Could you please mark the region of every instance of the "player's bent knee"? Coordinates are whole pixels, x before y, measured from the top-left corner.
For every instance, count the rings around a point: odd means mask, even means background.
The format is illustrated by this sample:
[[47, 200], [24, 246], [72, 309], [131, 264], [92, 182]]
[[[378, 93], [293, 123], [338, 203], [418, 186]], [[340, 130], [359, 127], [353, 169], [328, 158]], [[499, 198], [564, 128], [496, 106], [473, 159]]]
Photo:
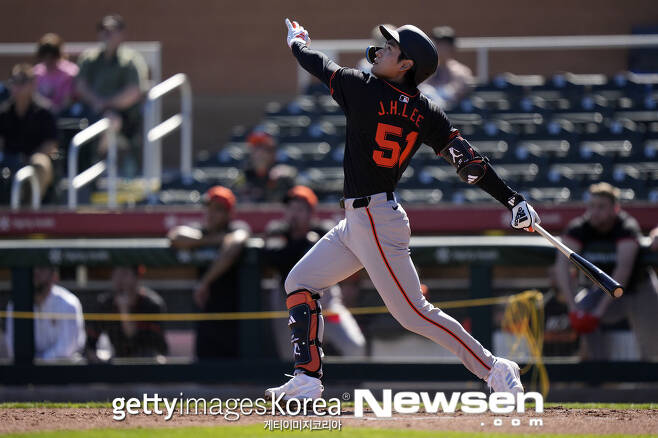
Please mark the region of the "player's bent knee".
[[296, 275], [294, 273], [294, 268], [288, 275], [284, 283], [284, 287], [287, 295], [289, 295], [294, 292], [303, 288], [298, 280]]

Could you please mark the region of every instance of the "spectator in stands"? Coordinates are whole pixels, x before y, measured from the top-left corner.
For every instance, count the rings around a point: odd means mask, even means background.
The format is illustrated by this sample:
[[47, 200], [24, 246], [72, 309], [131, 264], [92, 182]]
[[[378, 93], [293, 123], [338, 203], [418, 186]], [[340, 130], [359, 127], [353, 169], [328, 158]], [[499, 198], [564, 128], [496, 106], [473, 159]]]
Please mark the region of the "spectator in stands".
[[[658, 283], [654, 270], [639, 264], [637, 258], [642, 235], [637, 221], [620, 208], [619, 190], [606, 182], [590, 186], [590, 196], [586, 213], [571, 222], [563, 236], [564, 243], [575, 251], [582, 254], [618, 281], [625, 289], [624, 296], [615, 300], [588, 282], [589, 289], [578, 290], [578, 283], [572, 275], [569, 261], [558, 252], [556, 260], [556, 281], [559, 291], [565, 296], [570, 313], [569, 315], [573, 328], [582, 335], [584, 356], [588, 359], [606, 359], [609, 355], [600, 324], [613, 324], [627, 318], [636, 339], [643, 359], [658, 358], [658, 344], [654, 338], [658, 330]], [[605, 257], [605, 253], [615, 253], [614, 261]]]
[[238, 198], [242, 202], [282, 202], [289, 189], [293, 187], [297, 172], [290, 165], [276, 164], [276, 154], [277, 144], [275, 138], [266, 132], [254, 131], [248, 136], [249, 158], [244, 174], [236, 182], [234, 187]]
[[[85, 344], [85, 335], [84, 320], [80, 301], [73, 293], [56, 284], [58, 280], [58, 274], [56, 268], [49, 266], [41, 266], [33, 268], [34, 306], [35, 319], [34, 320], [35, 358], [47, 360], [58, 359], [79, 359], [81, 351]], [[10, 357], [13, 357], [13, 338], [14, 324], [11, 315], [13, 308], [13, 303], [9, 302], [7, 309], [9, 315], [6, 321], [6, 329], [5, 334], [7, 346]], [[70, 315], [70, 318], [61, 319], [47, 318], [38, 318], [41, 313], [53, 313]]]
[[[87, 326], [87, 357], [93, 361], [97, 361], [98, 357], [96, 353], [98, 339], [103, 332], [107, 334], [112, 345], [115, 357], [154, 357], [163, 360], [168, 350], [161, 321], [133, 321], [127, 318], [123, 318], [119, 321], [90, 321]], [[102, 294], [98, 297], [97, 311], [101, 313], [117, 313], [124, 317], [134, 314], [154, 314], [166, 312], [166, 306], [163, 299], [154, 291], [142, 285], [139, 280], [144, 271], [144, 266], [118, 266], [113, 269], [111, 278], [112, 288], [110, 292]]]
[[456, 38], [454, 30], [448, 26], [440, 26], [433, 29], [432, 36], [435, 42], [438, 52], [439, 61], [436, 73], [419, 86], [420, 91], [428, 96], [443, 108], [450, 109], [468, 94], [471, 90], [474, 80], [470, 68], [455, 59], [456, 45]]
[[47, 33], [39, 39], [37, 52], [36, 56], [39, 63], [34, 68], [34, 74], [36, 78], [37, 88], [38, 93], [50, 102], [50, 108], [53, 114], [58, 114], [64, 110], [72, 103], [75, 92], [74, 82], [79, 70], [78, 66], [74, 63], [65, 58], [62, 52], [62, 46], [63, 42], [59, 35], [52, 33]]
[[[244, 222], [232, 220], [236, 199], [231, 189], [220, 186], [214, 186], [209, 189], [204, 196], [206, 225], [202, 227], [178, 226], [169, 231], [168, 236], [173, 247], [180, 249], [212, 248], [217, 254], [211, 265], [200, 272], [200, 280], [194, 294], [194, 301], [201, 310], [208, 313], [221, 312], [237, 312], [239, 308], [239, 268], [242, 251], [250, 234], [248, 225]], [[230, 320], [226, 321], [202, 321], [197, 325], [196, 338], [196, 355], [201, 359], [227, 357], [237, 357], [239, 352], [238, 321]]]
[[33, 69], [29, 64], [19, 64], [13, 67], [9, 81], [11, 98], [0, 106], [0, 148], [2, 155], [0, 166], [7, 167], [13, 172], [28, 164], [35, 167], [43, 197], [53, 181], [53, 166], [52, 159], [56, 157], [57, 151], [57, 131], [54, 117], [47, 108], [47, 104], [35, 93], [35, 79]]
[[[382, 47], [387, 43], [379, 29], [379, 24], [372, 29], [371, 34], [371, 40], [376, 47]], [[372, 64], [364, 57], [358, 62], [357, 69], [362, 71], [366, 73], [370, 73], [372, 68]], [[384, 27], [390, 30], [394, 30], [398, 27], [391, 24], [383, 24]]]
[[[127, 155], [122, 159], [121, 172], [127, 176], [134, 176], [139, 168], [141, 157], [141, 138], [142, 122], [140, 102], [147, 86], [148, 74], [147, 64], [139, 53], [123, 44], [125, 23], [122, 17], [116, 14], [105, 16], [98, 25], [99, 37], [103, 46], [84, 52], [78, 60], [80, 70], [77, 79], [77, 90], [81, 100], [87, 105], [92, 121], [108, 116], [120, 127], [121, 137], [120, 142], [122, 150], [127, 148]], [[104, 152], [101, 146], [101, 154]]]
[[[267, 227], [268, 242], [283, 240], [283, 245], [268, 246], [264, 253], [265, 263], [276, 270], [280, 276], [281, 282], [277, 301], [281, 303], [282, 309], [285, 294], [283, 284], [288, 274], [294, 266], [320, 238], [334, 226], [330, 221], [321, 222], [314, 218], [315, 208], [318, 201], [317, 196], [310, 188], [298, 185], [288, 191], [285, 201], [286, 208], [283, 220], [272, 221]], [[341, 288], [335, 284], [324, 293], [320, 302], [326, 314], [324, 318], [324, 335], [323, 344], [342, 355], [361, 356], [365, 354], [365, 339], [357, 323], [352, 315], [342, 303]], [[290, 352], [289, 331], [284, 320], [274, 320], [277, 338], [282, 338], [286, 349], [280, 352], [283, 357], [289, 357]]]

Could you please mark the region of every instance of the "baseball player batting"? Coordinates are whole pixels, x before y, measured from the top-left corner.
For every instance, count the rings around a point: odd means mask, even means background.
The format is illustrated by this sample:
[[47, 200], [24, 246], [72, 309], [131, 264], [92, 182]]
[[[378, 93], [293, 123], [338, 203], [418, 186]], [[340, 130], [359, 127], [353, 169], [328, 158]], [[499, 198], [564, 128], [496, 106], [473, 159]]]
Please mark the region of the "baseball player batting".
[[406, 212], [398, 202], [394, 193], [397, 183], [417, 149], [424, 143], [451, 164], [464, 182], [480, 187], [512, 211], [512, 227], [529, 231], [541, 221], [532, 207], [501, 180], [487, 160], [461, 136], [438, 106], [418, 91], [417, 86], [434, 73], [438, 62], [437, 49], [425, 33], [415, 26], [406, 25], [394, 30], [380, 29], [387, 42], [384, 47], [368, 47], [366, 56], [373, 65], [371, 74], [338, 65], [323, 54], [309, 49], [309, 33], [296, 22], [285, 19], [288, 29], [287, 42], [300, 65], [328, 86], [331, 94], [345, 113], [347, 120], [347, 134], [344, 158], [344, 197], [340, 204], [345, 210], [345, 218], [317, 242], [294, 267], [285, 281], [295, 363], [293, 376], [282, 386], [267, 389], [266, 396], [304, 399], [321, 397], [323, 319], [318, 298], [329, 288], [364, 267], [391, 314], [406, 328], [430, 339], [454, 353], [473, 374], [486, 381], [493, 390], [517, 393], [523, 391], [517, 363], [492, 355], [454, 319], [428, 302], [422, 294], [418, 275], [410, 257], [410, 225]]

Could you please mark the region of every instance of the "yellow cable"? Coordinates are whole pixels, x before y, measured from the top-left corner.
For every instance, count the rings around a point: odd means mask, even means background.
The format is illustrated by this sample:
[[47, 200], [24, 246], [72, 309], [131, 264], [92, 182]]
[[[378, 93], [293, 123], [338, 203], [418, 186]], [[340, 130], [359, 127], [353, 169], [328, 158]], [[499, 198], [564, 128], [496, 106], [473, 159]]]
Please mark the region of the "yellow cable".
[[517, 338], [511, 349], [511, 353], [517, 350], [524, 339], [533, 360], [520, 372], [524, 373], [531, 372], [531, 385], [538, 388], [545, 398], [548, 393], [550, 385], [546, 368], [542, 359], [544, 328], [543, 296], [539, 291], [529, 290], [515, 295], [506, 308], [502, 322], [503, 329], [511, 333]]
[[[485, 306], [500, 304], [507, 304], [502, 321], [502, 328], [517, 337], [510, 353], [516, 352], [524, 339], [533, 360], [522, 369], [523, 374], [531, 372], [531, 385], [539, 388], [545, 398], [549, 389], [549, 381], [546, 369], [542, 359], [544, 328], [543, 297], [539, 291], [529, 290], [518, 294], [498, 297], [445, 301], [432, 303], [436, 307], [443, 309]], [[84, 319], [90, 321], [190, 321], [255, 320], [285, 318], [289, 315], [287, 311], [260, 311], [256, 312], [187, 313], [157, 313], [137, 314], [101, 313], [84, 313]], [[0, 311], [0, 318], [12, 317], [18, 319], [76, 319], [76, 314], [17, 311], [12, 312]], [[353, 315], [384, 314], [389, 312], [386, 306], [352, 307], [348, 309]], [[326, 312], [325, 316], [333, 315], [333, 312]]]
[[[84, 319], [91, 321], [195, 321], [218, 320], [251, 320], [285, 318], [289, 315], [287, 311], [260, 311], [258, 312], [232, 312], [210, 313], [140, 313], [129, 314], [111, 313], [84, 313]], [[483, 306], [506, 303], [513, 299], [513, 295], [509, 296], [449, 301], [431, 303], [436, 307], [444, 309]], [[76, 315], [69, 313], [57, 313], [22, 311], [0, 311], [0, 317], [5, 318], [9, 316], [18, 319], [75, 319]], [[382, 314], [388, 313], [386, 306], [373, 306], [371, 307], [357, 307], [348, 309], [353, 315]], [[333, 315], [333, 312], [324, 312], [325, 316]]]

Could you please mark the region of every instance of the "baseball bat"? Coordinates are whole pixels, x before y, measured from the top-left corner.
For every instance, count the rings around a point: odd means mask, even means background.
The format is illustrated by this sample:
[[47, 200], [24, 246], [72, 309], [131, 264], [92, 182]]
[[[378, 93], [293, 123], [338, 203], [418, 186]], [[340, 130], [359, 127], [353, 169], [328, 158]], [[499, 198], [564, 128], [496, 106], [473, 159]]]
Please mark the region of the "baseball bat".
[[619, 298], [623, 295], [624, 291], [621, 285], [615, 280], [589, 261], [575, 252], [558, 240], [542, 227], [536, 224], [532, 228], [545, 238], [562, 253], [581, 271], [595, 284], [611, 296], [615, 298]]

